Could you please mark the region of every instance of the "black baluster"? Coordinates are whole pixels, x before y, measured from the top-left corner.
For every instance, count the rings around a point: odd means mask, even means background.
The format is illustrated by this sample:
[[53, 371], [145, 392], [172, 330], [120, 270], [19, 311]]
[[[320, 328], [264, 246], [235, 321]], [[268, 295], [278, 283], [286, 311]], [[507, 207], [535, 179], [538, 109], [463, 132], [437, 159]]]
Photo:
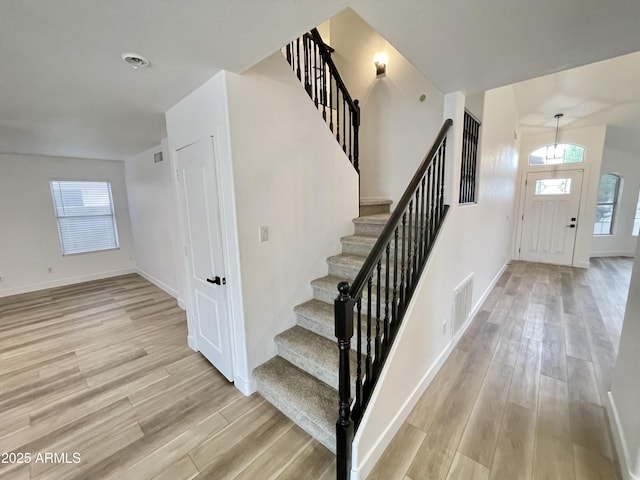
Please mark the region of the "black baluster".
[[313, 63], [312, 67], [313, 71], [314, 96], [315, 107], [318, 108], [319, 102], [319, 70], [318, 66], [319, 54], [318, 44], [313, 40], [313, 48], [314, 52], [313, 57]]
[[343, 94], [342, 110], [343, 120], [343, 142], [342, 146], [343, 152], [347, 153], [346, 152], [346, 105], [346, 101]]
[[289, 42], [286, 47], [286, 59], [290, 66], [292, 65], [292, 58], [291, 45]]
[[386, 251], [385, 270], [385, 302], [384, 325], [384, 339], [385, 355], [390, 347], [390, 309], [389, 305], [390, 275], [390, 240], [386, 246], [385, 253]]
[[425, 230], [426, 222], [426, 210], [427, 202], [426, 179], [426, 171], [424, 176], [423, 176], [421, 181], [422, 195], [422, 201], [421, 216], [420, 220], [421, 224], [420, 229], [420, 263], [424, 262], [425, 254], [425, 248], [426, 234]]
[[304, 86], [306, 90], [310, 97], [312, 97], [311, 90], [311, 86], [309, 76], [309, 70], [310, 56], [308, 51], [309, 49], [309, 41], [308, 37], [304, 36], [303, 39], [304, 61]]
[[368, 398], [372, 387], [373, 375], [372, 346], [371, 347], [372, 334], [371, 330], [372, 306], [372, 278], [369, 277], [367, 285], [367, 323], [366, 327], [367, 333], [366, 355], [365, 388], [364, 395], [365, 399]]
[[411, 242], [412, 236], [413, 206], [413, 199], [409, 200], [408, 215], [408, 226], [407, 249], [407, 272], [406, 277], [407, 289], [409, 292], [412, 291], [412, 248]]
[[359, 297], [356, 303], [357, 321], [357, 361], [356, 384], [356, 398], [353, 410], [360, 412], [363, 403], [362, 392], [362, 386], [363, 382], [362, 375], [362, 306], [362, 299]]
[[331, 132], [334, 132], [334, 125], [333, 120], [334, 116], [333, 107], [333, 95], [334, 91], [333, 88], [333, 77], [331, 74], [329, 77], [329, 109], [330, 121], [329, 125]]
[[335, 335], [338, 340], [339, 352], [339, 416], [336, 426], [336, 450], [337, 472], [338, 478], [348, 479], [351, 467], [351, 447], [353, 439], [354, 426], [351, 420], [350, 408], [351, 402], [350, 354], [350, 344], [353, 333], [353, 315], [354, 301], [349, 294], [350, 285], [346, 282], [342, 282], [338, 285], [339, 295], [334, 302], [335, 320]]
[[323, 113], [322, 111], [323, 118], [326, 122], [326, 117], [327, 95], [326, 72], [326, 64], [323, 57], [321, 59], [322, 71], [321, 70], [322, 84], [322, 99]]
[[404, 306], [406, 290], [405, 273], [406, 266], [405, 259], [405, 250], [406, 230], [406, 211], [402, 217], [402, 238], [401, 240], [402, 244], [401, 267], [400, 295], [400, 311], [404, 311]]
[[375, 345], [375, 363], [374, 361], [375, 378], [377, 378], [380, 372], [382, 356], [381, 347], [381, 306], [381, 260], [378, 260], [376, 267], [376, 322]]
[[300, 64], [300, 38], [296, 38], [296, 61], [297, 67], [296, 71], [298, 79], [302, 82], [302, 78]]
[[337, 89], [336, 94], [336, 138], [339, 145], [341, 141], [340, 136], [340, 104], [339, 97], [340, 93], [341, 93], [339, 89]]
[[398, 227], [397, 225], [394, 230], [394, 274], [393, 289], [392, 312], [392, 325], [394, 333], [397, 325], [398, 313], [398, 247], [398, 238], [399, 234]]
[[441, 145], [441, 149], [440, 162], [440, 171], [439, 194], [439, 224], [444, 212], [444, 182], [445, 162], [446, 140], [446, 136]]
[[436, 213], [437, 193], [436, 183], [437, 179], [437, 164], [439, 156], [437, 152], [432, 164], [433, 167], [431, 177], [432, 188], [431, 216], [430, 223], [430, 235], [432, 242], [434, 238], [436, 221], [435, 217]]
[[419, 245], [418, 241], [419, 229], [419, 217], [420, 195], [420, 190], [418, 186], [415, 195], [415, 219], [413, 249], [414, 250], [413, 257], [413, 281], [414, 285], [417, 281], [418, 265], [418, 253]]
[[360, 113], [359, 100], [354, 100], [355, 109], [354, 118], [354, 143], [353, 164], [355, 169], [359, 174], [359, 133], [360, 117]]

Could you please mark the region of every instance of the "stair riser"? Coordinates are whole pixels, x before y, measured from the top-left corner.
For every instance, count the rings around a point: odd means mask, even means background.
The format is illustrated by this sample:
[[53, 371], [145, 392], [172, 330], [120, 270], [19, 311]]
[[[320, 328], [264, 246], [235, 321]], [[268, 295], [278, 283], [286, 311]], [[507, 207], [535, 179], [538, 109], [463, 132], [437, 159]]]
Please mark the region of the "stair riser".
[[[339, 264], [328, 263], [328, 269], [330, 275], [338, 276], [346, 279], [350, 281], [354, 280], [359, 271], [360, 270], [356, 267]], [[380, 271], [381, 276], [380, 280], [381, 289], [386, 285], [386, 269], [384, 265]], [[389, 277], [389, 284], [393, 287], [394, 270], [394, 266], [390, 264]], [[378, 285], [377, 272], [374, 272], [373, 281], [374, 288]], [[400, 284], [401, 272], [399, 269], [397, 275], [397, 283]]]
[[385, 214], [390, 212], [390, 204], [380, 204], [378, 205], [360, 205], [359, 210], [359, 216], [365, 216], [379, 214]]
[[260, 380], [257, 380], [257, 390], [265, 399], [288, 417], [295, 423], [317, 440], [333, 453], [336, 454], [336, 447], [335, 432], [324, 431], [321, 427], [307, 418], [301, 418], [297, 416], [288, 403], [286, 398], [281, 398], [277, 393], [272, 391], [267, 384], [262, 383]]
[[[313, 288], [314, 294], [314, 298], [318, 300], [333, 304], [335, 299], [337, 296], [337, 290], [335, 292], [314, 286]], [[362, 311], [361, 309], [363, 315], [367, 314], [368, 310], [368, 304], [367, 300], [366, 289], [364, 295], [362, 299]], [[374, 290], [372, 300], [372, 311], [375, 316], [376, 310], [376, 305], [375, 288]], [[381, 307], [381, 315], [384, 315], [384, 298]], [[390, 297], [389, 301], [390, 305], [392, 300]], [[355, 313], [355, 307], [354, 310]]]
[[[297, 315], [297, 323], [298, 325], [330, 340], [338, 342], [337, 341], [335, 336], [334, 321], [333, 317], [328, 321], [322, 321], [308, 318], [302, 315]], [[366, 326], [363, 325], [363, 328], [361, 338], [361, 352], [365, 354], [367, 350], [366, 343]], [[355, 352], [356, 346], [356, 336], [354, 331], [354, 336], [352, 339], [351, 347]], [[372, 337], [375, 337], [375, 322], [372, 326]], [[372, 350], [374, 347], [374, 341], [372, 338]]]
[[[374, 223], [359, 222], [354, 224], [355, 230], [355, 235], [362, 235], [366, 236], [377, 237], [376, 238], [380, 236], [386, 224]], [[413, 241], [415, 237], [415, 233], [416, 229], [413, 225], [410, 230], [408, 224], [405, 227], [405, 233], [410, 235], [411, 241]], [[398, 234], [399, 232], [399, 243], [402, 238], [402, 226], [400, 224]], [[427, 229], [425, 225], [423, 235], [426, 233]], [[420, 235], [420, 230], [418, 230], [418, 235]]]

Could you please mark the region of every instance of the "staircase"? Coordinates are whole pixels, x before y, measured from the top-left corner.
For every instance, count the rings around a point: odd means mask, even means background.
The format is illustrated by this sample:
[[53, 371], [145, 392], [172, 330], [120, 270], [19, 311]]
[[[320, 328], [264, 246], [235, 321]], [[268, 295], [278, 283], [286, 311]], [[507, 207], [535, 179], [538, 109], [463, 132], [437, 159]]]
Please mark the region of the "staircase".
[[[384, 199], [362, 199], [360, 210], [360, 216], [354, 220], [355, 234], [341, 239], [342, 254], [327, 258], [328, 275], [312, 281], [314, 298], [294, 308], [297, 318], [297, 325], [275, 337], [278, 355], [254, 370], [253, 374], [260, 394], [302, 428], [336, 454], [336, 427], [339, 375], [339, 352], [335, 334], [334, 301], [337, 295], [336, 285], [343, 281], [352, 281], [360, 270], [388, 219], [391, 201]], [[352, 387], [355, 386], [357, 353], [351, 350], [351, 371]]]

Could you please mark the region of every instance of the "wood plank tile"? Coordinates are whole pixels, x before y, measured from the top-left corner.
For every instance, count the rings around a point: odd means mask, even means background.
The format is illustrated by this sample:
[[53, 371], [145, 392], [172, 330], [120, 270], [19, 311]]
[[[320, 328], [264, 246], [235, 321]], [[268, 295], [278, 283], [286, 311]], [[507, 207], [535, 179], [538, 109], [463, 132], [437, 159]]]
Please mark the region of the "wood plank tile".
[[533, 478], [571, 480], [575, 478], [573, 460], [573, 445], [571, 439], [571, 433], [569, 415], [569, 402], [568, 385], [564, 381], [541, 375], [540, 384], [539, 406], [538, 408]]
[[507, 365], [494, 362], [490, 366], [458, 448], [460, 452], [470, 459], [486, 467], [490, 467], [494, 454], [500, 430], [505, 405], [509, 391], [509, 387], [513, 373], [513, 368]]
[[505, 415], [490, 473], [490, 479], [501, 480], [505, 479], [516, 480], [527, 480], [532, 478], [532, 464], [535, 436], [535, 411], [512, 402], [508, 402], [506, 406]]
[[544, 328], [544, 335], [542, 344], [541, 373], [548, 376], [563, 380], [567, 380], [566, 354], [565, 347], [565, 331], [563, 327], [553, 323], [545, 323]]
[[583, 360], [568, 357], [567, 361], [569, 373], [569, 403], [571, 431], [572, 439], [574, 443], [609, 459], [613, 458], [606, 422], [604, 408], [600, 403], [600, 396], [595, 376], [595, 372], [592, 364]]
[[575, 470], [576, 480], [618, 480], [619, 476], [615, 467], [610, 459], [599, 455], [579, 445], [574, 444]]
[[488, 468], [480, 464], [458, 452], [455, 457], [447, 478], [447, 480], [488, 480], [490, 472]]
[[275, 478], [278, 480], [334, 480], [336, 476], [335, 456], [317, 441], [312, 441], [286, 468], [286, 469]]
[[152, 479], [153, 480], [190, 480], [194, 478], [200, 473], [189, 457], [185, 456], [174, 464]]
[[386, 450], [381, 459], [377, 462], [376, 466], [369, 476], [367, 480], [388, 480], [397, 479], [402, 480], [408, 470], [426, 435], [426, 433], [412, 426], [411, 424], [405, 423], [400, 429]]
[[527, 408], [535, 408], [537, 400], [541, 357], [542, 348], [541, 343], [533, 339], [523, 337], [518, 356], [509, 395], [509, 401], [516, 403]]

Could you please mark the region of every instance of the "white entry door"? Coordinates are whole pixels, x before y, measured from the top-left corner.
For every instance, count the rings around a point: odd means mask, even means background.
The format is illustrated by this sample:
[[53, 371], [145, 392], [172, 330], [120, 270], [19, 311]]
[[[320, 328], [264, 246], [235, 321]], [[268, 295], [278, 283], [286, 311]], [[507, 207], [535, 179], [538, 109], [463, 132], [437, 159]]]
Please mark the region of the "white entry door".
[[198, 349], [228, 380], [233, 381], [233, 368], [227, 300], [227, 291], [225, 274], [218, 188], [217, 165], [214, 157], [213, 138], [209, 137], [177, 150], [177, 169], [179, 192], [182, 198], [186, 239], [185, 258], [187, 274], [188, 302], [187, 313], [196, 331], [195, 335]]
[[551, 172], [535, 172], [527, 174], [525, 186], [525, 200], [519, 256], [520, 260], [563, 265], [571, 265], [573, 259], [580, 203], [583, 174], [583, 170], [562, 170]]

